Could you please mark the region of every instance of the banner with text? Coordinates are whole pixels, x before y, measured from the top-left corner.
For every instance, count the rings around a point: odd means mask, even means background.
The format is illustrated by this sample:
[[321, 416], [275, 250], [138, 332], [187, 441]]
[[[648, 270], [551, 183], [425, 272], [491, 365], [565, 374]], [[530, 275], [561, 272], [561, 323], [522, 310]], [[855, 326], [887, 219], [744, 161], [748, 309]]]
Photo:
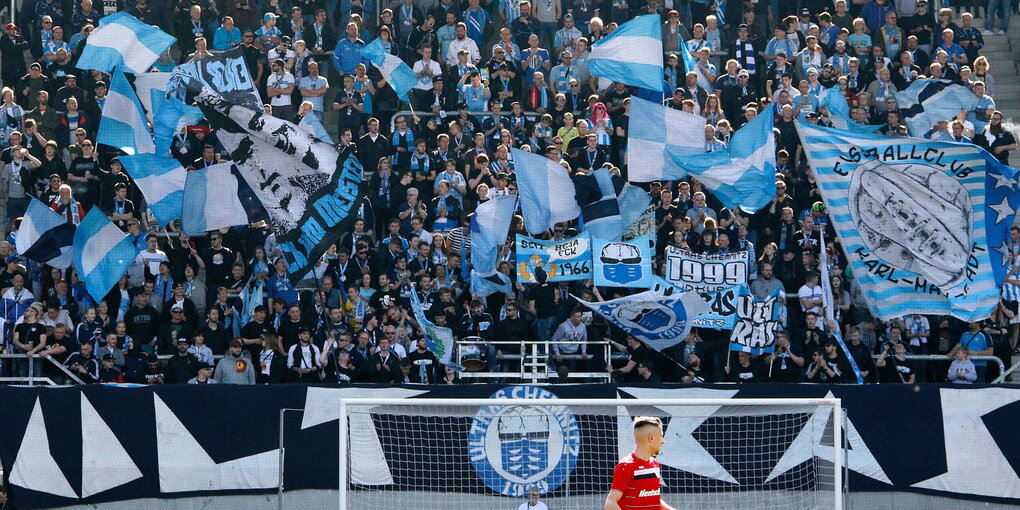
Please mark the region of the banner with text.
[[[215, 91], [227, 101], [255, 110], [262, 110], [262, 101], [247, 67], [241, 48], [237, 47], [197, 61], [182, 64], [174, 68], [167, 84], [167, 93], [173, 93], [185, 89], [189, 78], [198, 80], [206, 87]], [[184, 102], [190, 105], [190, 100]]]
[[696, 253], [674, 246], [667, 246], [665, 251], [666, 265], [666, 279], [672, 284], [686, 291], [709, 292], [736, 285], [746, 285], [748, 281], [749, 264], [747, 251], [740, 251], [722, 254], [704, 254]]
[[518, 281], [522, 283], [536, 283], [534, 271], [540, 267], [545, 271], [549, 282], [592, 279], [592, 260], [590, 235], [586, 232], [576, 237], [559, 241], [546, 241], [520, 235], [516, 235], [516, 257]]

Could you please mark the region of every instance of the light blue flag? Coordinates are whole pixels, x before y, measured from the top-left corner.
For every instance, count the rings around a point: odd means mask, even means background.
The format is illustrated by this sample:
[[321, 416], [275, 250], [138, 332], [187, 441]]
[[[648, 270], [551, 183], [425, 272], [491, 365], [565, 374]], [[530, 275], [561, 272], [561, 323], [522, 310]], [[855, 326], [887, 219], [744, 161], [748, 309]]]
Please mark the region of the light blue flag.
[[142, 106], [134, 90], [128, 82], [123, 73], [118, 70], [113, 73], [108, 93], [108, 97], [103, 109], [96, 141], [100, 143], [119, 149], [130, 155], [136, 154], [155, 153], [155, 148]]
[[107, 73], [118, 67], [124, 72], [139, 74], [147, 72], [153, 63], [175, 42], [176, 38], [153, 26], [144, 23], [133, 16], [124, 12], [119, 12], [101, 18], [98, 26], [90, 34], [86, 40], [86, 44], [76, 65], [80, 69], [95, 69]]
[[709, 81], [707, 76], [697, 69], [698, 58], [692, 54], [689, 47], [685, 41], [680, 41], [681, 51], [686, 72], [695, 72], [697, 75], [698, 85], [708, 91], [712, 91], [714, 88], [714, 84]]
[[240, 198], [241, 184], [234, 164], [227, 162], [188, 172], [184, 189], [184, 198], [181, 218], [183, 231], [190, 234], [210, 231], [231, 226], [246, 225], [257, 216]]
[[175, 97], [167, 98], [164, 92], [152, 89], [151, 94], [153, 101], [154, 114], [153, 119], [153, 129], [155, 144], [155, 154], [164, 155], [169, 152], [173, 139], [185, 126], [197, 124], [204, 116], [203, 112], [197, 107], [184, 104], [181, 100]]
[[695, 177], [717, 196], [727, 208], [739, 207], [747, 212], [753, 213], [768, 204], [775, 196], [776, 150], [773, 132], [773, 118], [772, 107], [759, 114], [735, 133], [726, 149], [707, 153], [693, 154], [669, 151], [674, 163]]
[[72, 242], [75, 230], [75, 225], [69, 222], [61, 215], [39, 200], [31, 197], [29, 204], [15, 236], [15, 244], [17, 251], [20, 255], [40, 263], [62, 269], [69, 267], [72, 262], [73, 247]]
[[514, 168], [517, 178], [521, 209], [527, 230], [535, 235], [552, 228], [557, 223], [573, 220], [581, 214], [581, 209], [573, 198], [575, 191], [575, 186], [567, 170], [556, 162], [538, 155], [517, 149], [512, 149]]
[[592, 253], [594, 265], [594, 282], [596, 286], [646, 288], [652, 287], [654, 283], [652, 267], [653, 243], [651, 236], [646, 236], [627, 241], [610, 241], [596, 238], [592, 239]]
[[244, 286], [240, 296], [243, 307], [240, 324], [246, 324], [252, 320], [255, 307], [261, 305], [263, 301], [265, 290], [265, 286], [262, 280], [257, 280]]
[[884, 125], [876, 125], [860, 124], [854, 121], [850, 116], [850, 110], [849, 105], [843, 95], [839, 90], [838, 84], [834, 86], [824, 89], [819, 98], [820, 102], [819, 107], [825, 106], [828, 110], [829, 114], [829, 119], [835, 128], [857, 132], [868, 132], [873, 133], [878, 131]]
[[79, 224], [74, 236], [74, 265], [79, 277], [92, 297], [101, 300], [126, 272], [128, 267], [134, 262], [138, 252], [128, 236], [111, 222], [98, 207], [94, 207]]
[[661, 20], [658, 15], [644, 15], [625, 22], [609, 35], [604, 37], [593, 45], [589, 59], [589, 70], [592, 75], [633, 86], [659, 91], [663, 86], [663, 50]]
[[144, 154], [129, 156], [124, 156], [119, 159], [126, 170], [140, 190], [145, 198], [149, 208], [161, 226], [165, 225], [181, 217], [187, 171], [183, 167], [176, 159], [168, 155]]
[[480, 297], [484, 297], [496, 293], [502, 293], [506, 295], [513, 295], [512, 281], [507, 276], [499, 272], [494, 272], [485, 276], [472, 270], [470, 277], [470, 285], [472, 293]]
[[486, 276], [495, 272], [497, 267], [498, 251], [506, 242], [512, 217], [516, 209], [517, 197], [508, 195], [493, 198], [486, 202], [479, 204], [471, 218], [470, 228], [471, 234], [471, 262], [474, 272]]
[[923, 136], [937, 121], [953, 119], [961, 110], [970, 111], [978, 101], [977, 96], [966, 87], [950, 80], [932, 79], [919, 79], [910, 84], [906, 90], [894, 93], [903, 120], [907, 125], [912, 136]]
[[782, 288], [777, 288], [763, 300], [752, 295], [749, 291], [738, 296], [736, 319], [732, 329], [730, 341], [730, 350], [745, 352], [757, 355], [772, 353], [775, 348], [776, 333], [780, 328], [779, 317], [782, 295]]
[[332, 139], [319, 118], [312, 112], [308, 112], [301, 120], [297, 127], [321, 141], [332, 142]]
[[[705, 303], [705, 309], [696, 317], [692, 319], [694, 327], [722, 330], [732, 330], [737, 320], [738, 297], [750, 294], [749, 288], [742, 284], [723, 288], [708, 292], [691, 292], [698, 295]], [[656, 275], [653, 279], [653, 287], [662, 289], [673, 288], [678, 292], [688, 292], [663, 278]]]
[[546, 241], [520, 235], [516, 236], [516, 257], [518, 281], [522, 283], [536, 283], [535, 270], [540, 267], [545, 271], [549, 282], [584, 280], [592, 278], [593, 267], [590, 235], [586, 232], [576, 237], [558, 241]]
[[706, 302], [695, 292], [684, 293], [673, 287], [655, 286], [653, 289], [628, 296], [607, 301], [595, 302], [588, 302], [576, 297], [580, 303], [603, 316], [606, 320], [646, 343], [654, 349], [661, 351], [682, 342], [694, 326], [694, 319], [706, 311]]
[[988, 229], [1009, 229], [1015, 209], [1007, 199], [998, 203], [985, 199], [991, 166], [984, 151], [975, 145], [842, 131], [797, 122], [797, 127], [829, 214], [838, 233], [852, 269], [875, 316], [888, 319], [914, 313], [928, 315], [952, 315], [967, 322], [989, 317], [999, 300], [995, 268], [990, 256]]
[[577, 175], [572, 178], [575, 185], [575, 193], [574, 197], [581, 210], [581, 216], [577, 226], [584, 230], [590, 232], [593, 237], [608, 240], [615, 240], [620, 238], [623, 231], [619, 206], [618, 195], [622, 188], [618, 190], [608, 169], [602, 168], [593, 173], [582, 175]]
[[361, 48], [362, 56], [372, 62], [380, 71], [384, 80], [390, 84], [400, 99], [407, 101], [407, 92], [417, 84], [418, 79], [409, 66], [399, 58], [385, 51], [381, 39], [377, 39]]
[[675, 180], [683, 178], [686, 174], [667, 154], [667, 150], [678, 153], [704, 153], [704, 129], [707, 120], [703, 117], [672, 109], [659, 104], [632, 97], [629, 123], [630, 129], [627, 139], [628, 177], [629, 182], [641, 183], [659, 180]]
[[445, 327], [439, 327], [427, 319], [424, 312], [416, 289], [412, 289], [410, 299], [413, 312], [416, 320], [421, 328], [429, 350], [435, 354], [441, 364], [449, 364], [454, 348], [454, 337], [452, 329]]

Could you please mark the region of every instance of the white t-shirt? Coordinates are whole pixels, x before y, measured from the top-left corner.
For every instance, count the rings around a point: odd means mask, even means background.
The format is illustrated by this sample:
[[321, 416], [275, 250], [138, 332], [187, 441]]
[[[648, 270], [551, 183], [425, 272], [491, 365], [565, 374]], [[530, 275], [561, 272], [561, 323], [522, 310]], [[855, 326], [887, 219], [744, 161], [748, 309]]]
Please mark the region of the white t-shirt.
[[159, 267], [161, 262], [169, 260], [166, 254], [162, 251], [157, 249], [156, 251], [151, 253], [146, 250], [140, 251], [136, 259], [136, 262], [140, 262], [146, 264], [150, 272], [155, 275], [159, 275]]
[[[268, 79], [268, 86], [271, 87], [281, 89], [289, 86], [295, 84], [295, 77], [290, 73], [285, 71], [281, 74], [271, 74]], [[283, 94], [279, 96], [271, 98], [270, 104], [273, 106], [288, 106], [292, 105], [291, 95], [287, 94]]]
[[539, 501], [533, 506], [528, 502], [522, 503], [518, 508], [518, 510], [549, 510], [545, 503]]
[[[442, 76], [442, 70], [438, 62], [434, 60], [431, 60], [426, 64], [424, 60], [420, 60], [414, 63], [412, 71], [418, 76], [418, 80], [413, 89], [431, 91], [433, 88], [432, 78], [436, 76]], [[427, 68], [430, 72], [418, 75]]]
[[[822, 286], [818, 285], [811, 287], [804, 285], [798, 290], [798, 298], [817, 299], [821, 298], [823, 294]], [[802, 303], [801, 308], [805, 313], [809, 312], [813, 312], [817, 314], [821, 314], [821, 306], [816, 306], [805, 309]]]

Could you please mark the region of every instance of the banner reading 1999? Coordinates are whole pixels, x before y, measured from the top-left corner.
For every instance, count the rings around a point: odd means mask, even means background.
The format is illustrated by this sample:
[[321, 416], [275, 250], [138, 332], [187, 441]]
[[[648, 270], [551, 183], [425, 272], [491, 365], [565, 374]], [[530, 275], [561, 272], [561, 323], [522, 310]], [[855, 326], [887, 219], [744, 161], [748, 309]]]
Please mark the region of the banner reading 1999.
[[553, 282], [560, 281], [582, 280], [592, 278], [592, 258], [590, 237], [588, 233], [584, 233], [576, 237], [559, 241], [545, 241], [519, 235], [516, 236], [516, 259], [519, 281], [523, 283], [536, 283], [534, 272], [537, 267], [543, 268], [547, 275], [547, 281]]
[[665, 250], [666, 262], [666, 280], [685, 291], [710, 292], [734, 285], [746, 285], [748, 281], [748, 251], [741, 251], [722, 254], [700, 254], [669, 245]]

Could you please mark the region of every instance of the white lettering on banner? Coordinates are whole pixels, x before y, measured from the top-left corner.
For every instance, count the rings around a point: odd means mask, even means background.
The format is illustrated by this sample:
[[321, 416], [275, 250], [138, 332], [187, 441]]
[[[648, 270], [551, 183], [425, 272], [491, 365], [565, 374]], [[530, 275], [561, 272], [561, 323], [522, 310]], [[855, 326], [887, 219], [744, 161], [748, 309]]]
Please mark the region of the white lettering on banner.
[[676, 286], [686, 291], [709, 292], [733, 285], [747, 284], [748, 278], [748, 265], [747, 252], [743, 251], [721, 254], [700, 254], [669, 245], [665, 250], [666, 258], [666, 279]]
[[208, 63], [204, 70], [210, 75], [211, 85], [218, 91], [225, 92], [243, 89], [249, 89], [252, 85], [248, 77], [248, 74], [243, 59], [239, 58], [229, 58], [222, 61], [213, 61]]
[[661, 492], [661, 489], [657, 489], [653, 490], [644, 489], [639, 492], [638, 497], [660, 496]]
[[745, 295], [738, 298], [738, 320], [734, 326], [731, 337], [731, 342], [750, 348], [757, 352], [774, 345], [776, 332], [778, 328], [778, 323], [775, 319], [775, 306], [777, 297], [771, 296], [764, 300], [756, 300], [753, 295]]

